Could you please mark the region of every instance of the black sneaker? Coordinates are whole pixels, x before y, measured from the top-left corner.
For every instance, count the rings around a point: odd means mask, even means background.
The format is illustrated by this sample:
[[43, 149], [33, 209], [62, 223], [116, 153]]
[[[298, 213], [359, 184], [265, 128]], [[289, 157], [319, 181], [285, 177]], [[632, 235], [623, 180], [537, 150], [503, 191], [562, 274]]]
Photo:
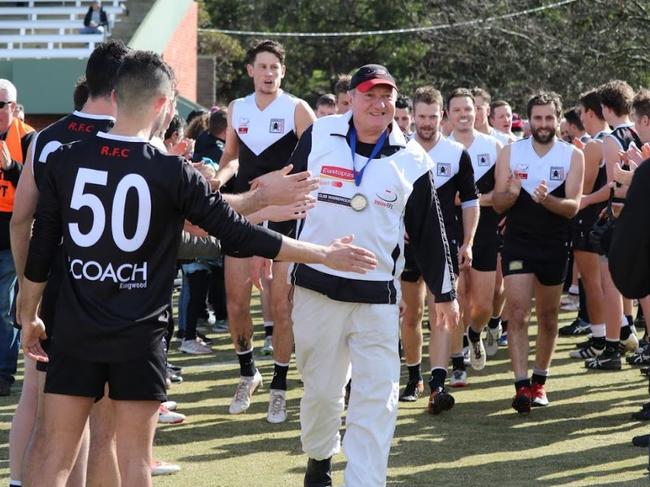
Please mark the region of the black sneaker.
[[437, 415], [444, 411], [452, 409], [455, 403], [455, 400], [452, 395], [447, 392], [444, 388], [431, 392], [427, 408], [428, 412], [433, 415]]
[[331, 470], [331, 458], [319, 461], [310, 458], [308, 461], [307, 470], [304, 479], [304, 487], [332, 487]]
[[424, 384], [422, 380], [415, 382], [409, 381], [405, 387], [402, 393], [399, 398], [399, 401], [404, 402], [414, 402], [423, 394], [424, 390]]
[[640, 349], [638, 352], [634, 353], [626, 358], [626, 362], [631, 365], [650, 366], [650, 355], [647, 350]]
[[648, 448], [650, 443], [650, 435], [639, 435], [641, 436], [636, 436], [632, 438], [632, 443], [634, 446]]
[[643, 409], [640, 411], [636, 412], [632, 414], [632, 418], [635, 420], [640, 421], [649, 421], [650, 419], [650, 409]]
[[591, 345], [592, 343], [593, 337], [590, 336], [587, 340], [578, 342], [577, 341], [575, 345], [576, 349], [580, 349], [585, 348]]
[[11, 382], [8, 381], [3, 379], [0, 379], [0, 396], [9, 396], [11, 393]]
[[589, 369], [598, 370], [606, 370], [610, 371], [621, 370], [621, 354], [617, 351], [607, 347], [600, 356], [585, 361], [585, 367]]
[[560, 336], [577, 336], [586, 335], [591, 333], [591, 325], [580, 318], [576, 318], [571, 324], [559, 328], [558, 332]]

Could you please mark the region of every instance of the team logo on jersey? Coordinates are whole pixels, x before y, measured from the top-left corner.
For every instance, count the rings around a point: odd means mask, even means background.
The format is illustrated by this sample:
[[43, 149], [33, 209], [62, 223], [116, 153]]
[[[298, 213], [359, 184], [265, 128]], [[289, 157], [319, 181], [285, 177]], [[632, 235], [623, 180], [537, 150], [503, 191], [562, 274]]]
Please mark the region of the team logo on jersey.
[[341, 180], [346, 181], [354, 181], [354, 174], [352, 170], [347, 168], [340, 167], [334, 166], [325, 166], [325, 165], [321, 167], [321, 178], [329, 178]]
[[285, 120], [283, 119], [271, 119], [270, 121], [269, 132], [272, 133], [280, 133], [278, 134], [284, 133], [284, 126]]
[[529, 166], [528, 164], [518, 164], [514, 172], [514, 174], [518, 177], [523, 180], [526, 180], [528, 176], [528, 172]]
[[563, 181], [565, 177], [565, 171], [563, 167], [559, 167], [553, 166], [550, 169], [549, 179], [552, 181]]
[[440, 177], [450, 177], [451, 175], [451, 164], [449, 163], [436, 163], [436, 175]]
[[240, 134], [247, 134], [248, 132], [248, 126], [250, 122], [248, 118], [244, 117], [240, 117], [237, 132]]
[[478, 165], [480, 167], [489, 167], [491, 164], [491, 160], [490, 155], [486, 153], [487, 154], [479, 154], [477, 155]]
[[389, 189], [385, 189], [383, 192], [375, 194], [380, 201], [375, 200], [375, 203], [381, 206], [392, 208], [394, 203], [396, 202], [398, 198], [397, 194], [393, 191]]

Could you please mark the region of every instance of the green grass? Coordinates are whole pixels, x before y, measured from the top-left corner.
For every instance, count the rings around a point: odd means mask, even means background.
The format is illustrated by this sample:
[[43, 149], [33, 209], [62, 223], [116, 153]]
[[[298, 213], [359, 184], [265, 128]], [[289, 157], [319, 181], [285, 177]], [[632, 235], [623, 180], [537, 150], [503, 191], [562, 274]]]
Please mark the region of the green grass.
[[[457, 406], [449, 413], [434, 417], [424, 414], [425, 400], [410, 404], [400, 403], [399, 419], [389, 463], [389, 486], [552, 486], [645, 486], [650, 484], [646, 471], [648, 452], [630, 445], [632, 436], [647, 433], [650, 427], [631, 420], [629, 415], [648, 399], [647, 384], [636, 370], [624, 365], [624, 371], [612, 373], [587, 372], [581, 362], [567, 358], [575, 339], [559, 339], [547, 389], [551, 405], [522, 418], [509, 408], [514, 391], [507, 353], [503, 348], [482, 372], [470, 372], [470, 387], [454, 392]], [[174, 342], [170, 360], [184, 367], [184, 382], [171, 388], [170, 398], [179, 402], [179, 411], [189, 416], [185, 424], [159, 427], [156, 434], [155, 453], [158, 458], [179, 463], [183, 470], [179, 475], [155, 478], [154, 486], [268, 487], [301, 486], [306, 460], [300, 448], [298, 413], [301, 388], [295, 368], [290, 369], [289, 419], [285, 424], [271, 425], [265, 421], [268, 393], [266, 386], [254, 396], [251, 407], [245, 415], [231, 416], [227, 410], [237, 375], [236, 360], [227, 335], [217, 335], [216, 354], [209, 357], [191, 357], [178, 353]], [[8, 479], [8, 429], [18, 396], [0, 399], [0, 477]], [[342, 454], [335, 458], [335, 485], [341, 485], [345, 458]], [[257, 362], [266, 380], [270, 380], [272, 360], [258, 356]], [[262, 332], [259, 327], [256, 346], [261, 349]], [[259, 310], [256, 305], [256, 322], [260, 324]], [[533, 338], [536, 327], [531, 325], [530, 332]]]

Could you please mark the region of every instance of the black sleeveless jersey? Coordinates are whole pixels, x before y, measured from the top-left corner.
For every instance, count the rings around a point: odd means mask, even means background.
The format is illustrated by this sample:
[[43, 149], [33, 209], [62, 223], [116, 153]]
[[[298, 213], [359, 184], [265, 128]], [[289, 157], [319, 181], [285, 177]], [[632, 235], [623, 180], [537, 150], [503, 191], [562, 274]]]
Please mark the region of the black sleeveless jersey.
[[535, 152], [532, 137], [512, 142], [509, 165], [512, 172], [519, 175], [522, 181], [522, 186], [514, 205], [507, 211], [507, 223], [504, 238], [504, 251], [510, 250], [520, 254], [532, 254], [539, 259], [550, 258], [557, 255], [557, 248], [568, 248], [570, 224], [571, 220], [549, 210], [532, 199], [533, 192], [543, 179], [547, 182], [548, 194], [560, 198], [565, 198], [565, 183], [570, 170], [573, 150], [572, 146], [556, 138], [551, 149], [542, 158]]
[[35, 282], [44, 282], [62, 236], [65, 269], [54, 319], [55, 335], [53, 345], [55, 349], [86, 360], [105, 362], [129, 360], [159, 345], [166, 328], [169, 300], [176, 268], [176, 259], [183, 223], [186, 219], [220, 239], [224, 253], [245, 258], [254, 254], [272, 258], [276, 256], [281, 246], [281, 236], [251, 223], [232, 210], [218, 192], [212, 193], [205, 179], [180, 157], [164, 155], [142, 138], [117, 136], [100, 132], [95, 137], [63, 146], [49, 156], [42, 183], [25, 276]]
[[114, 121], [113, 117], [106, 115], [97, 115], [76, 111], [49, 125], [37, 134], [33, 154], [33, 174], [38, 188], [43, 173], [48, 156], [62, 145], [94, 136], [99, 131], [105, 132], [112, 128]]
[[632, 124], [624, 124], [616, 127], [608, 135], [615, 139], [618, 144], [621, 148], [621, 150], [627, 150], [633, 142], [639, 149], [643, 145], [638, 135], [634, 129]]
[[[574, 219], [574, 226], [577, 228], [591, 228], [598, 218], [602, 209], [606, 206], [606, 202], [599, 202], [601, 203], [596, 203], [580, 210]], [[606, 164], [602, 160], [593, 186], [587, 194], [594, 193], [607, 184]], [[593, 137], [593, 140], [603, 140], [610, 132], [601, 131]]]

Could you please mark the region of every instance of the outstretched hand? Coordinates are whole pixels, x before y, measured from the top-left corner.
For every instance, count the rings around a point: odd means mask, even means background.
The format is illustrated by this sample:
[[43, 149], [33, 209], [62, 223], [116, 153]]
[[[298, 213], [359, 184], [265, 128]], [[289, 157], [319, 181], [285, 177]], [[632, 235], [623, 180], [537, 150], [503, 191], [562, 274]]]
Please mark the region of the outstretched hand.
[[350, 244], [354, 239], [354, 235], [349, 235], [335, 240], [327, 247], [326, 256], [324, 264], [333, 269], [348, 272], [353, 272], [363, 274], [375, 269], [377, 264], [377, 259], [374, 253], [363, 248], [352, 245]]
[[281, 169], [265, 174], [251, 181], [251, 189], [258, 189], [262, 194], [262, 201], [267, 205], [284, 205], [303, 200], [313, 191], [318, 188], [319, 179], [311, 177], [311, 174], [307, 171], [300, 172], [295, 174], [289, 174], [294, 166], [290, 164]]

